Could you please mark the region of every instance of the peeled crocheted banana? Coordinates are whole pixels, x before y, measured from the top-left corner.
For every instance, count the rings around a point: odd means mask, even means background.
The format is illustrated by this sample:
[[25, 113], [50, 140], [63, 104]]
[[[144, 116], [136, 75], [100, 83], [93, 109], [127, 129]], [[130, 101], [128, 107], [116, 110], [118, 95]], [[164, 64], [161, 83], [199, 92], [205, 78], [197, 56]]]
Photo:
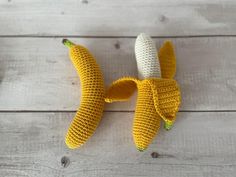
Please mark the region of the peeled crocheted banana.
[[[141, 33], [137, 38], [135, 44], [135, 51], [137, 66], [138, 67], [139, 79], [159, 78], [163, 77], [161, 75], [161, 71], [160, 62], [163, 62], [162, 63], [162, 69], [165, 70], [173, 70], [172, 68], [176, 68], [177, 67], [170, 62], [168, 63], [169, 65], [167, 66], [163, 66], [163, 64], [167, 63], [168, 62], [164, 62], [169, 59], [174, 58], [174, 51], [171, 43], [169, 42], [165, 42], [164, 47], [161, 48], [159, 55], [162, 55], [159, 57], [163, 60], [160, 61], [157, 52], [154, 41], [151, 38], [151, 37], [144, 33]], [[167, 117], [166, 119], [163, 115], [163, 118], [165, 122], [165, 127], [166, 129], [170, 129], [172, 125], [174, 120], [169, 120]], [[173, 56], [168, 57], [168, 54], [170, 54]], [[172, 59], [172, 62], [173, 60], [175, 65], [175, 59]], [[167, 72], [165, 71], [162, 73], [164, 74]], [[168, 78], [172, 78], [174, 77], [170, 77]]]
[[82, 46], [73, 44], [73, 43], [66, 39], [64, 39], [63, 44], [69, 47], [70, 58], [80, 78], [81, 83], [82, 87], [82, 94], [80, 106], [68, 130], [65, 141], [68, 147], [73, 149], [79, 147], [85, 143], [88, 139], [95, 131], [101, 119], [103, 112], [105, 102], [104, 99], [104, 93], [105, 93], [103, 77], [99, 67], [94, 58], [86, 48]]
[[175, 73], [175, 59], [173, 47], [170, 42], [165, 42], [159, 53], [160, 61], [158, 58], [155, 45], [149, 36], [145, 34], [140, 34], [137, 38], [135, 46], [135, 51], [139, 75], [139, 79], [128, 77], [122, 78], [114, 82], [107, 91], [106, 96], [106, 102], [120, 101], [124, 101], [130, 98], [134, 91], [137, 89], [138, 93], [133, 126], [133, 136], [136, 147], [139, 151], [145, 150], [152, 141], [160, 127], [161, 119], [165, 120], [165, 128], [169, 129], [172, 125], [175, 119], [180, 103], [180, 93], [179, 88], [175, 80], [172, 79]]

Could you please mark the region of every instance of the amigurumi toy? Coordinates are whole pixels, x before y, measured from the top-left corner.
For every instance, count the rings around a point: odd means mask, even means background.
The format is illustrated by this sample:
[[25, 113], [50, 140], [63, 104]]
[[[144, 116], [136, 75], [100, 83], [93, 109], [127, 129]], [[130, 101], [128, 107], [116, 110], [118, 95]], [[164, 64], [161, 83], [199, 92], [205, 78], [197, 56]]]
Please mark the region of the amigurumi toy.
[[173, 78], [176, 71], [176, 59], [172, 43], [169, 41], [165, 42], [157, 55], [157, 53], [155, 45], [151, 38], [147, 35], [142, 33], [137, 37], [135, 45], [135, 51], [138, 70], [139, 79], [131, 77], [124, 77], [112, 83], [112, 84], [107, 91], [105, 101], [110, 103], [117, 101], [125, 101], [129, 99], [137, 88], [138, 93], [133, 126], [133, 137], [136, 148], [140, 151], [144, 151], [152, 141], [160, 127], [161, 119], [163, 119], [165, 123], [165, 127], [168, 131], [173, 124], [176, 118], [176, 114], [178, 111], [180, 103], [180, 90], [178, 84]]
[[68, 147], [73, 149], [79, 147], [84, 144], [95, 131], [101, 119], [103, 113], [105, 101], [104, 100], [105, 90], [104, 85], [104, 81], [101, 70], [93, 57], [90, 53], [85, 47], [78, 45], [73, 44], [73, 43], [66, 39], [64, 39], [63, 44], [67, 46], [69, 49], [70, 58], [80, 78], [82, 87], [82, 94], [81, 103], [79, 108], [69, 128], [65, 141]]

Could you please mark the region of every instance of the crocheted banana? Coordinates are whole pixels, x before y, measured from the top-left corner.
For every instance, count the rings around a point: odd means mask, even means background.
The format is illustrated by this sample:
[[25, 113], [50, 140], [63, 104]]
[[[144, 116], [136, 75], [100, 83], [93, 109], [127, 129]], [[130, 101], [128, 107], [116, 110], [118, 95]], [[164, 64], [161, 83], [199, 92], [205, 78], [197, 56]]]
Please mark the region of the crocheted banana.
[[113, 82], [111, 86], [108, 88], [105, 101], [108, 102], [121, 101], [125, 101], [129, 99], [136, 89], [138, 90], [137, 100], [133, 125], [133, 136], [136, 147], [139, 151], [145, 150], [152, 141], [160, 127], [161, 119], [165, 120], [165, 128], [170, 129], [174, 122], [176, 117], [180, 103], [180, 93], [179, 88], [175, 80], [171, 79], [174, 77], [176, 67], [174, 50], [171, 42], [165, 42], [159, 53], [159, 60], [154, 43], [148, 35], [144, 34], [140, 34], [137, 38], [135, 46], [135, 50], [139, 79], [129, 77], [125, 77]]
[[90, 53], [85, 47], [78, 45], [73, 44], [73, 43], [66, 39], [63, 39], [63, 44], [69, 47], [69, 52], [70, 58], [80, 78], [82, 87], [82, 92], [81, 103], [79, 108], [68, 130], [65, 141], [68, 147], [73, 149], [79, 147], [85, 143], [88, 139], [95, 131], [101, 119], [103, 112], [105, 100], [104, 102], [104, 91], [105, 93], [103, 78], [102, 74], [98, 65], [93, 57]]

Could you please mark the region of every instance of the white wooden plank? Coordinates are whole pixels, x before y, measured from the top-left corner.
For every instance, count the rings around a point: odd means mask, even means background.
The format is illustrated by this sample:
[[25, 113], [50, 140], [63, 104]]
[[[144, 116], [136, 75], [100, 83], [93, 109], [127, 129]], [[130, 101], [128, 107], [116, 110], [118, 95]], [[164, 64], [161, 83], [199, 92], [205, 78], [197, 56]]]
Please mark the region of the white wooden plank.
[[[11, 176], [63, 177], [61, 176], [73, 177], [78, 176], [89, 177], [94, 176], [98, 177], [145, 176], [151, 177], [156, 176], [164, 177], [171, 176], [181, 177], [185, 176], [192, 177], [216, 177], [220, 176], [229, 177], [234, 176], [236, 169], [236, 133], [234, 125], [236, 125], [235, 113], [179, 113], [178, 118], [175, 125], [171, 131], [166, 131], [162, 129], [154, 142], [147, 151], [141, 153], [136, 150], [133, 143], [131, 132], [132, 127], [133, 113], [117, 113], [105, 113], [101, 123], [95, 134], [82, 148], [75, 150], [70, 150], [65, 147], [64, 140], [64, 135], [74, 113], [0, 113], [0, 139], [1, 143], [0, 150], [0, 175], [6, 177]], [[69, 159], [70, 163], [66, 164], [66, 168], [62, 167], [61, 159], [64, 155]], [[159, 158], [151, 158], [151, 152], [158, 152]]]
[[107, 36], [131, 36], [139, 34], [141, 32], [146, 32], [153, 36], [172, 36], [195, 35], [235, 35], [236, 27], [235, 13], [236, 9], [236, 2], [233, 0], [220, 0], [216, 1], [206, 0], [150, 0], [146, 1], [140, 0], [131, 0], [127, 1], [121, 0], [112, 1], [108, 0], [58, 0], [57, 3], [51, 1], [37, 0], [32, 1], [26, 0], [17, 1], [13, 0], [0, 0], [0, 23], [1, 21], [0, 35], [39, 35], [41, 36], [54, 35]]
[[[61, 39], [35, 38], [0, 38], [0, 76], [1, 80], [0, 85], [0, 110], [76, 110], [80, 102], [80, 81], [68, 57], [68, 49], [62, 45]], [[177, 57], [177, 80], [181, 86], [182, 100], [181, 110], [235, 110], [236, 104], [235, 96], [236, 92], [236, 62], [234, 53], [236, 48], [236, 38], [182, 38], [172, 39], [176, 47]], [[106, 85], [119, 78], [126, 75], [137, 76], [137, 69], [134, 54], [134, 39], [119, 38], [117, 39], [86, 39], [82, 38], [78, 39], [73, 38], [72, 41], [85, 45], [95, 56], [103, 71], [105, 79]], [[136, 99], [134, 96], [130, 102], [117, 103], [107, 105], [106, 110], [134, 111]], [[155, 39], [159, 48], [164, 39]], [[116, 44], [119, 44], [119, 49], [115, 48]]]

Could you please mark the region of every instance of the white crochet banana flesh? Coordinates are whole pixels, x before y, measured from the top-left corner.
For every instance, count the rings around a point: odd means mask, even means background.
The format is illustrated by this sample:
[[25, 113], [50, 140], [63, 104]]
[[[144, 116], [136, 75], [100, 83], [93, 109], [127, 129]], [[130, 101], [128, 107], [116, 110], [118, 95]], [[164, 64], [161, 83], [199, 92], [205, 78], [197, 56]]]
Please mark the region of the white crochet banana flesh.
[[138, 69], [138, 73], [139, 79], [152, 78], [150, 77], [159, 78], [161, 77], [161, 72], [160, 65], [155, 44], [149, 35], [145, 34], [146, 33], [141, 33], [137, 38], [135, 44], [135, 52], [137, 65]]

